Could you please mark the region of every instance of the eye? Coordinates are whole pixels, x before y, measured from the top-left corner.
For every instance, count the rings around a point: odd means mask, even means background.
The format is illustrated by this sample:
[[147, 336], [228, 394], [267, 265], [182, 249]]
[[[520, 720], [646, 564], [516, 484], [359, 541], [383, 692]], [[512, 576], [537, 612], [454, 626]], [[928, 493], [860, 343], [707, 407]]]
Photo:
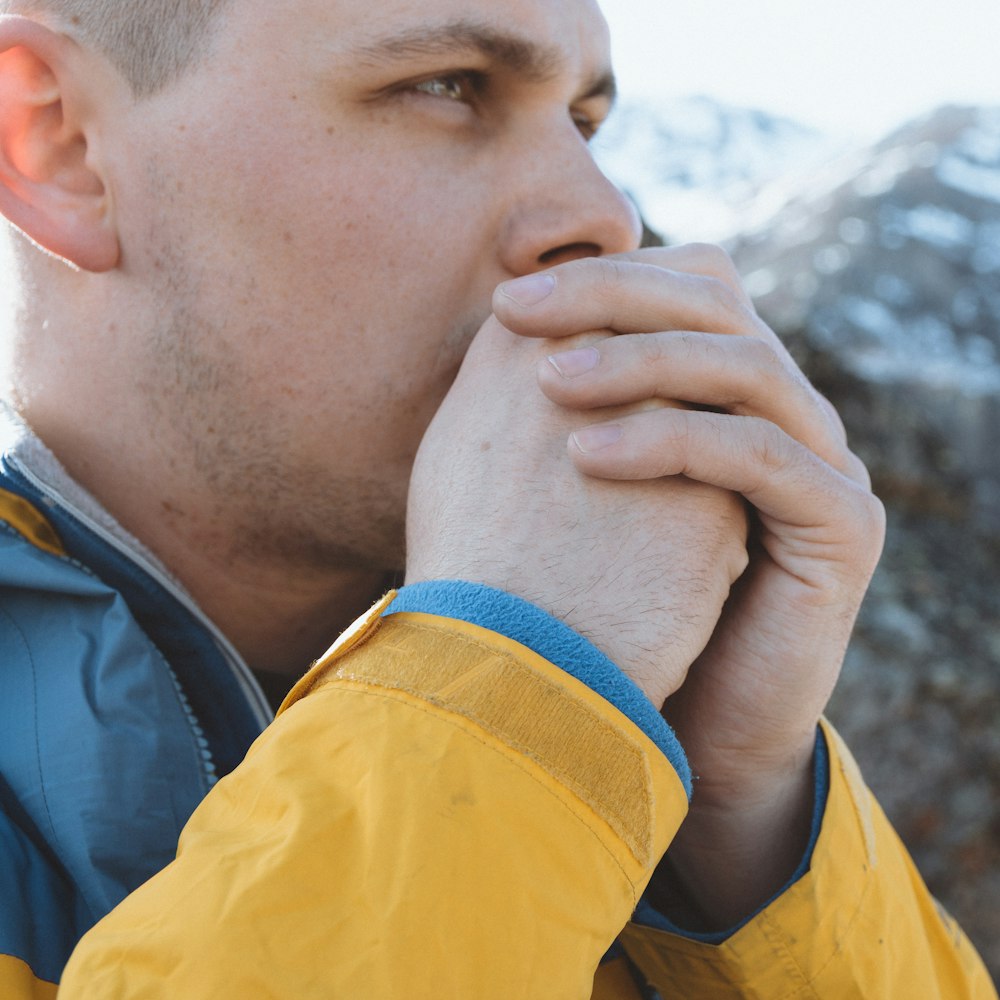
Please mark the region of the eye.
[[483, 85], [483, 75], [466, 71], [444, 74], [412, 85], [413, 90], [435, 97], [457, 102], [471, 102], [476, 98]]
[[572, 113], [572, 120], [583, 138], [587, 142], [594, 138], [602, 124], [602, 121], [596, 120], [590, 116], [579, 112]]
[[597, 118], [582, 111], [572, 111], [570, 115], [577, 130], [583, 138], [584, 142], [590, 142], [604, 123], [604, 118]]

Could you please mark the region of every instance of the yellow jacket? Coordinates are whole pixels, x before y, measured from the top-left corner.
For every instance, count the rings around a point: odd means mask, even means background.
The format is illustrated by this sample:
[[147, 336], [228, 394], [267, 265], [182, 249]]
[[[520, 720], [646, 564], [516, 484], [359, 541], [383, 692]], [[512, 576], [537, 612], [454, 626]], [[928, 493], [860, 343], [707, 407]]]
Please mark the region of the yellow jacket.
[[[686, 813], [686, 791], [664, 755], [636, 726], [593, 691], [516, 642], [469, 623], [414, 612], [381, 617], [385, 601], [357, 623], [290, 693], [277, 719], [254, 744], [244, 763], [212, 790], [186, 826], [175, 861], [127, 899], [85, 936], [67, 967], [58, 998], [232, 998], [622, 998], [642, 996], [623, 962], [597, 965], [618, 934], [630, 960], [664, 998], [990, 998], [996, 995], [983, 966], [958, 927], [936, 906], [837, 736], [825, 725], [832, 784], [810, 872], [725, 943], [711, 946], [628, 922], [638, 899]], [[3, 997], [32, 996], [31, 976], [12, 962], [0, 968]]]
[[[272, 725], [244, 667], [151, 569], [33, 473], [13, 450], [0, 455], [0, 998], [302, 998], [624, 998], [641, 996], [633, 972], [670, 998], [991, 998], [997, 995], [964, 935], [936, 907], [835, 734], [824, 726], [831, 781], [808, 872], [722, 944], [710, 945], [628, 921], [687, 810], [683, 753], [656, 735], [656, 711], [597, 681], [590, 687], [511, 638], [400, 599], [386, 616], [388, 598], [357, 623], [294, 689]], [[629, 959], [597, 965], [617, 936]], [[575, 672], [581, 657], [533, 644]]]

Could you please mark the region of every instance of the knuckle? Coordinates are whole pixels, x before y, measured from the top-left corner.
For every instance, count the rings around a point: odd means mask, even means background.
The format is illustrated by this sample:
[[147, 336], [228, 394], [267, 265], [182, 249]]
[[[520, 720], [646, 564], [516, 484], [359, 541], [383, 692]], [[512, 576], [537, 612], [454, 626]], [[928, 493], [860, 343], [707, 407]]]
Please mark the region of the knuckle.
[[699, 276], [700, 282], [706, 290], [710, 297], [718, 303], [728, 307], [735, 305], [736, 299], [729, 285], [713, 273]]
[[593, 258], [588, 262], [579, 263], [590, 263], [596, 270], [595, 274], [596, 282], [601, 291], [617, 294], [629, 273], [630, 267], [627, 261], [611, 257]]
[[788, 371], [771, 344], [752, 336], [742, 336], [737, 341], [742, 363], [753, 377], [761, 376], [771, 380], [788, 377]]
[[670, 475], [687, 472], [694, 433], [687, 411], [668, 408], [635, 415], [632, 419], [636, 433], [633, 443], [641, 450], [647, 452], [651, 462], [655, 466], [657, 475]]
[[[829, 423], [841, 444], [846, 445], [847, 439], [847, 432], [841, 416], [832, 402], [823, 394], [813, 387], [817, 400]], [[863, 464], [852, 453], [851, 457], [863, 468]], [[865, 469], [865, 477], [868, 471]]]
[[852, 534], [859, 539], [877, 536], [884, 531], [886, 520], [885, 507], [877, 496], [864, 484], [839, 472], [835, 471], [828, 487], [831, 499], [841, 511], [844, 521], [852, 526]]
[[693, 253], [705, 271], [713, 275], [725, 284], [742, 299], [746, 297], [741, 276], [730, 254], [722, 247], [715, 244], [705, 243], [696, 243], [691, 245]]
[[696, 331], [681, 331], [670, 338], [671, 344], [676, 346], [680, 362], [710, 365], [718, 363], [717, 348], [705, 335]]
[[642, 334], [626, 338], [615, 338], [623, 341], [622, 347], [626, 346], [635, 351], [638, 363], [644, 368], [657, 368], [669, 360], [669, 349], [667, 338], [660, 334]]
[[[706, 294], [720, 313], [719, 324], [730, 330], [744, 330], [754, 328], [757, 318], [749, 303], [733, 286], [717, 275], [709, 274], [697, 276]], [[728, 318], [728, 322], [724, 321], [723, 316]]]
[[748, 337], [749, 350], [761, 373], [772, 391], [790, 398], [802, 411], [818, 418], [827, 423], [826, 411], [818, 394], [810, 381], [776, 342], [764, 341], [754, 337]]
[[758, 441], [757, 450], [758, 459], [767, 472], [772, 474], [780, 472], [792, 462], [794, 457], [793, 452], [794, 442], [791, 437], [775, 425], [761, 418], [748, 418], [753, 421]]
[[742, 416], [734, 419], [738, 420], [742, 432], [737, 447], [750, 459], [757, 470], [754, 490], [761, 488], [779, 474], [784, 472], [795, 460], [797, 443], [779, 427], [765, 418], [753, 416]]
[[848, 562], [866, 577], [873, 573], [878, 563], [884, 542], [886, 526], [886, 515], [884, 506], [877, 497], [859, 486], [855, 486], [853, 502], [845, 513], [849, 531]]
[[706, 242], [694, 242], [687, 245], [687, 248], [694, 257], [702, 261], [704, 265], [717, 273], [726, 273], [736, 275], [736, 269], [731, 257], [720, 245]]
[[871, 536], [880, 538], [884, 537], [886, 526], [886, 513], [884, 505], [879, 498], [867, 489], [859, 488], [861, 495], [860, 505], [862, 518], [868, 532]]
[[835, 421], [842, 424], [839, 413], [834, 405], [828, 397], [818, 389], [813, 386], [816, 397], [820, 405], [829, 416], [831, 420]]
[[870, 492], [872, 483], [870, 473], [866, 465], [857, 455], [852, 452], [848, 451], [845, 459], [843, 471], [845, 475], [860, 486], [865, 491]]

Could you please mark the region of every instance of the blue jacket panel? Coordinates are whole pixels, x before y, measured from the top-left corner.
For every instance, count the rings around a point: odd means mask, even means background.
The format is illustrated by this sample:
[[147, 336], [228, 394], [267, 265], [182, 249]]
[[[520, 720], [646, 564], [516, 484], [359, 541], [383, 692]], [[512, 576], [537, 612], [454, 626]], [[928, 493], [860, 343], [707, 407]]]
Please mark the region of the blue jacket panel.
[[[206, 629], [123, 554], [31, 493], [32, 487], [8, 466], [0, 466], [0, 488], [28, 498], [49, 518], [70, 555], [61, 557], [39, 549], [0, 520], [0, 952], [25, 958], [37, 976], [56, 983], [78, 938], [131, 892], [173, 859], [181, 829], [219, 774], [232, 769], [263, 726], [259, 707], [244, 696], [245, 678], [236, 679]], [[212, 694], [181, 676], [176, 663], [198, 670], [208, 674], [216, 667]], [[198, 701], [218, 697], [208, 726], [193, 709], [186, 691], [198, 691]], [[212, 649], [214, 656], [165, 657], [163, 648]], [[87, 567], [73, 557], [86, 544]], [[226, 711], [236, 724], [222, 727]], [[115, 587], [97, 574], [115, 576]]]

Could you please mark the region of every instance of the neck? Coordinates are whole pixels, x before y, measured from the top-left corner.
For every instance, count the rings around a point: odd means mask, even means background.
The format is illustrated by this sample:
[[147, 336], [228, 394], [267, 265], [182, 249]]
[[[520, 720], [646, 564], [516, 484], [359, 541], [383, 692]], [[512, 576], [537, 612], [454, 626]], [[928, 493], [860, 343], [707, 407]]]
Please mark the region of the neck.
[[157, 503], [158, 516], [133, 525], [126, 511], [112, 511], [161, 558], [208, 616], [219, 626], [254, 671], [297, 677], [327, 650], [337, 636], [381, 595], [389, 571], [376, 567], [345, 565], [333, 557], [320, 561], [301, 558], [301, 550], [249, 543], [229, 537], [228, 528], [171, 510], [165, 510]]
[[380, 597], [387, 574], [368, 570], [331, 570], [322, 578], [296, 578], [283, 568], [268, 569], [259, 565], [218, 567], [201, 565], [194, 573], [181, 572], [181, 576], [204, 611], [227, 635], [252, 669], [260, 673], [284, 675], [293, 681], [326, 651], [340, 633]]
[[[74, 339], [66, 337], [57, 342], [70, 356], [64, 365], [45, 356], [46, 338], [21, 338], [20, 377], [15, 402], [27, 421], [78, 484], [88, 491], [124, 528], [156, 555], [228, 638], [253, 670], [292, 677], [302, 673], [378, 597], [402, 543], [384, 545], [382, 522], [350, 507], [322, 506], [326, 498], [349, 495], [337, 479], [321, 483], [303, 498], [299, 477], [281, 467], [264, 486], [246, 472], [247, 456], [214, 455], [212, 468], [222, 470], [221, 484], [192, 469], [192, 442], [159, 415], [163, 400], [154, 405], [141, 393], [123, 394], [112, 389], [115, 384], [127, 384], [128, 352], [105, 351], [118, 361], [106, 371], [72, 355]], [[84, 369], [92, 378], [76, 377]], [[351, 545], [337, 545], [345, 537]]]
[[[162, 477], [137, 475], [111, 461], [96, 463], [87, 462], [85, 449], [63, 447], [58, 436], [32, 424], [60, 459], [71, 479], [88, 490], [113, 518], [155, 555], [191, 595], [204, 613], [220, 628], [255, 673], [286, 677], [289, 684], [329, 647], [339, 634], [378, 598], [388, 584], [390, 570], [345, 565], [333, 555], [327, 560], [306, 562], [283, 555], [279, 548], [234, 544], [223, 526], [201, 518], [188, 516], [141, 485], [159, 482]], [[191, 510], [205, 509], [193, 503]]]

